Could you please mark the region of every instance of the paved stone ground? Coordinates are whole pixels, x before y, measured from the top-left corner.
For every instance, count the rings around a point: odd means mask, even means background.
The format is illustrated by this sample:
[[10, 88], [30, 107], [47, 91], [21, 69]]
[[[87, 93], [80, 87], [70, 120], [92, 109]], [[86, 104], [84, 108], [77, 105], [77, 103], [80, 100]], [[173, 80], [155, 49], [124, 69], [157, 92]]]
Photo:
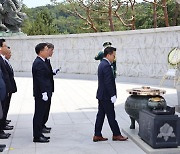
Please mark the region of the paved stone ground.
[[[10, 131], [5, 131], [12, 134], [9, 139], [0, 140], [0, 144], [6, 144], [7, 146], [3, 153], [6, 154], [72, 154], [120, 154], [143, 154], [144, 152], [131, 140], [123, 142], [117, 142], [111, 140], [112, 135], [106, 118], [103, 129], [103, 136], [109, 138], [109, 140], [105, 142], [100, 142], [96, 143], [92, 142], [92, 139], [94, 131], [94, 126], [97, 109], [97, 101], [95, 97], [97, 88], [97, 80], [90, 80], [70, 79], [55, 78], [55, 92], [52, 99], [51, 113], [49, 118], [48, 125], [52, 127], [51, 133], [45, 136], [51, 136], [50, 143], [32, 143], [32, 121], [34, 109], [34, 102], [32, 94], [32, 77], [16, 77], [16, 80], [18, 88], [18, 93], [13, 94], [8, 119], [12, 119], [11, 125], [14, 125], [14, 129]], [[130, 121], [124, 109], [124, 103], [129, 94], [125, 91], [128, 89], [143, 86], [139, 84], [117, 82], [118, 98], [115, 106], [117, 119], [118, 123], [121, 128], [126, 128], [130, 125]], [[168, 91], [164, 96], [169, 105], [173, 106], [177, 104], [176, 90], [171, 88], [162, 88]]]

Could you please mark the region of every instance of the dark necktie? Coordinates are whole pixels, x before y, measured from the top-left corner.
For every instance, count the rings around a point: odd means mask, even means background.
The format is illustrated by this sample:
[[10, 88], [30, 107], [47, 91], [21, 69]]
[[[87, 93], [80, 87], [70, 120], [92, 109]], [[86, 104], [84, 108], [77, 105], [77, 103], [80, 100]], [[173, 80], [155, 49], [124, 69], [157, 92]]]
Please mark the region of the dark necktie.
[[50, 60], [49, 59], [45, 59], [45, 62], [50, 70], [52, 70], [51, 63], [50, 65]]

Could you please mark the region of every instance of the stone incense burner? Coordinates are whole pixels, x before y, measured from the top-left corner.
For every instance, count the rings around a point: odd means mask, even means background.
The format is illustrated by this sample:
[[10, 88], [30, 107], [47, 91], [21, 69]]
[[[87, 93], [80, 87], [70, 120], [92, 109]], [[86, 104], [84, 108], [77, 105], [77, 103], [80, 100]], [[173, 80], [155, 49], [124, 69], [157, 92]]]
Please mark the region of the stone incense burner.
[[131, 94], [127, 99], [125, 103], [125, 110], [129, 116], [131, 121], [130, 129], [135, 129], [135, 122], [136, 120], [139, 124], [139, 111], [141, 111], [143, 109], [150, 110], [148, 111], [157, 110], [163, 110], [165, 109], [167, 105], [165, 99], [160, 95], [165, 94], [166, 91], [164, 90], [156, 89], [148, 87], [140, 87], [142, 88], [137, 88], [129, 89], [126, 91], [130, 94]]

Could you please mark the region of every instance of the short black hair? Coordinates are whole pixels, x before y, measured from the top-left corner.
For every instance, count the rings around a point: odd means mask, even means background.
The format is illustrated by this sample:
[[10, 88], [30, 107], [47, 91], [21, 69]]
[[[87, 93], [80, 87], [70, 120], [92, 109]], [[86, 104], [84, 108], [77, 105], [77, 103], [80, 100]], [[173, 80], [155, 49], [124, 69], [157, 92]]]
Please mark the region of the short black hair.
[[51, 43], [47, 43], [47, 47], [53, 49], [54, 49], [54, 45]]
[[47, 43], [40, 43], [36, 45], [35, 50], [36, 54], [40, 55], [39, 54], [41, 50], [42, 51], [47, 45]]
[[3, 45], [3, 42], [6, 42], [5, 39], [1, 38], [3, 39], [0, 39], [0, 47], [4, 46]]
[[104, 49], [104, 57], [106, 57], [109, 53], [110, 55], [113, 54], [113, 51], [116, 51], [116, 48], [112, 47], [108, 47]]

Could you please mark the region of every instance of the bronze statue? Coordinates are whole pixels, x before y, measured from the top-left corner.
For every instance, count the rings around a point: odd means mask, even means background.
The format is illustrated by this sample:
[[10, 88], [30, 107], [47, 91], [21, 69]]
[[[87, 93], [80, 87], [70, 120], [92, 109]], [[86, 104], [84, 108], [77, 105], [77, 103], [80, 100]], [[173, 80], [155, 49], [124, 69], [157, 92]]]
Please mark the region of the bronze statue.
[[21, 9], [22, 7], [19, 1], [17, 0], [1, 0], [0, 3], [1, 3], [0, 10], [0, 14], [1, 12], [0, 17], [1, 15], [0, 20], [0, 30], [2, 31], [4, 31], [9, 32], [7, 31], [16, 32], [21, 32], [21, 30], [20, 28], [26, 16], [26, 14], [21, 12]]
[[9, 29], [2, 23], [3, 21], [4, 10], [1, 3], [0, 6], [0, 31], [7, 31]]

